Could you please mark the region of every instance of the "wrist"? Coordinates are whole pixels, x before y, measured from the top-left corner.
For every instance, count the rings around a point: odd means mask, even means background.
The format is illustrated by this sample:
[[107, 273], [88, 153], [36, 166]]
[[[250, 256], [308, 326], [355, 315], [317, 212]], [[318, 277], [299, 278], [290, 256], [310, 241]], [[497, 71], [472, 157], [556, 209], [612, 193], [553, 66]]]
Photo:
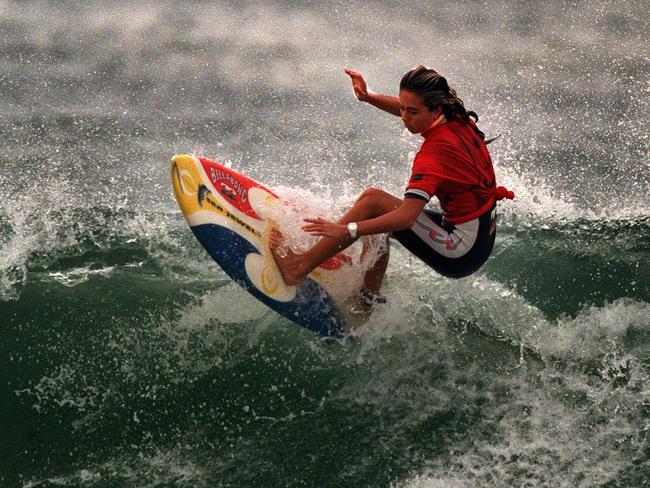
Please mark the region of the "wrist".
[[350, 238], [355, 239], [358, 237], [358, 226], [357, 222], [351, 222], [347, 224], [347, 231]]

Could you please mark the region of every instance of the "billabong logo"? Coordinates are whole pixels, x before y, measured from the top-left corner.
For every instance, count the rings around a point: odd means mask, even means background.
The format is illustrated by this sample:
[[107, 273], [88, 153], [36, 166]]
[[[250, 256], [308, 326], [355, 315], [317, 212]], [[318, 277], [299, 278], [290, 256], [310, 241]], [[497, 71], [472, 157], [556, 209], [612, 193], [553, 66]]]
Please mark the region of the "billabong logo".
[[[210, 178], [216, 189], [218, 182], [222, 186], [227, 186], [235, 195], [239, 195], [242, 203], [246, 203], [247, 199], [247, 189], [236, 179], [231, 175], [220, 169], [212, 167], [210, 169]], [[235, 199], [224, 193], [224, 195], [233, 200]]]
[[226, 184], [222, 182], [220, 183], [221, 188], [220, 193], [231, 200], [234, 201], [236, 200], [236, 191]]

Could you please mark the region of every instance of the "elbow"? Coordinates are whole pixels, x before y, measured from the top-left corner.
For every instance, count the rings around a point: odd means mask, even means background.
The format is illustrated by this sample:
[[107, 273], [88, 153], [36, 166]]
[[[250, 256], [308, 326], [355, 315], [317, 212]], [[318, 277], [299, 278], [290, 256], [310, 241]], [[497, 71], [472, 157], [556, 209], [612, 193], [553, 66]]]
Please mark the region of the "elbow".
[[416, 219], [417, 218], [414, 218], [409, 220], [404, 230], [410, 229], [411, 228], [415, 225]]
[[408, 194], [407, 196], [398, 210], [400, 226], [398, 230], [406, 230], [412, 228], [415, 224], [419, 215], [421, 214], [427, 202], [427, 201], [422, 198], [408, 198]]
[[408, 211], [402, 213], [400, 220], [400, 226], [398, 230], [406, 230], [412, 228], [415, 224], [418, 217], [422, 211], [423, 206], [419, 206], [415, 208], [409, 208]]

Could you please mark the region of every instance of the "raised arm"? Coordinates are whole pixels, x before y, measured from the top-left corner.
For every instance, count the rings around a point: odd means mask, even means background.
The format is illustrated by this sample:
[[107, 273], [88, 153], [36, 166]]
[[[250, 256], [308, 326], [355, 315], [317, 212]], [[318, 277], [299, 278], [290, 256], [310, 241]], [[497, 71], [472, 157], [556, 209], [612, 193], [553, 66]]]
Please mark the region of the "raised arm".
[[363, 76], [358, 72], [345, 67], [344, 72], [349, 75], [351, 79], [354, 92], [357, 99], [363, 102], [366, 102], [378, 108], [396, 116], [400, 116], [400, 106], [398, 98], [389, 96], [372, 93], [368, 91], [366, 83]]

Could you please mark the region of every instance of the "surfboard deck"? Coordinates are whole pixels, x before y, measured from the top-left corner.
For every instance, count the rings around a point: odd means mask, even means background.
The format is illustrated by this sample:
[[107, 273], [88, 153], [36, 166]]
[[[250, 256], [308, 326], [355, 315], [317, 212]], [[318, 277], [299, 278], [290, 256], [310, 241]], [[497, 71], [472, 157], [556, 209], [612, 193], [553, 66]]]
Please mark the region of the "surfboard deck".
[[172, 184], [177, 201], [184, 216], [195, 236], [214, 260], [232, 279], [264, 304], [295, 323], [324, 336], [337, 336], [349, 328], [353, 320], [345, 303], [348, 298], [358, 292], [362, 283], [362, 266], [349, 254], [340, 254], [323, 263], [297, 286], [286, 286], [269, 249], [270, 232], [275, 226], [287, 237], [282, 221], [286, 216], [286, 204], [274, 192], [250, 178], [230, 168], [201, 156], [177, 155], [172, 158], [171, 167]]

